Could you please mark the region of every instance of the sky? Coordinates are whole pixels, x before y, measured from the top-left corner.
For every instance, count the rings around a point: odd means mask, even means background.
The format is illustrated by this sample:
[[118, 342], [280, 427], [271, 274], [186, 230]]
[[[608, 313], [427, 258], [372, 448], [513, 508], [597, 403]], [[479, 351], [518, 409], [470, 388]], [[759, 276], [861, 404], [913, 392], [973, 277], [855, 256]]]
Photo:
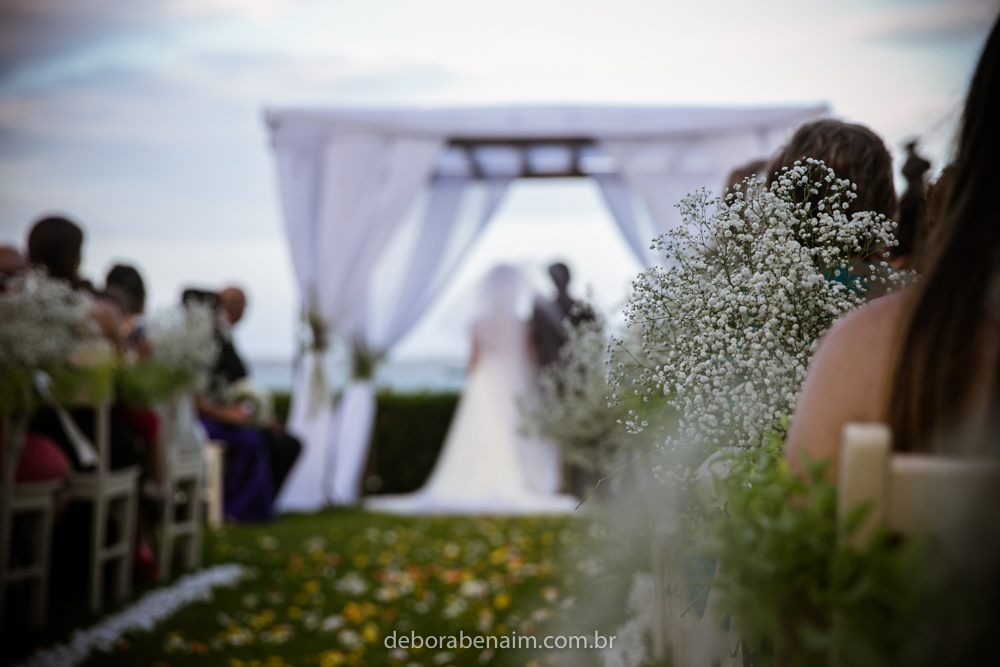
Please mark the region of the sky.
[[[947, 161], [966, 86], [998, 8], [997, 0], [750, 1], [738, 0], [503, 0], [0, 0], [0, 242], [22, 246], [31, 223], [44, 213], [61, 212], [80, 222], [87, 233], [82, 273], [98, 284], [114, 262], [135, 263], [145, 275], [152, 310], [175, 303], [183, 286], [244, 285], [250, 294], [250, 308], [237, 336], [247, 357], [285, 360], [293, 355], [299, 310], [262, 110], [282, 106], [452, 106], [506, 104], [765, 105], [826, 103], [835, 117], [868, 125], [881, 135], [898, 160], [903, 142], [916, 136], [937, 170]], [[519, 181], [441, 298], [393, 353], [399, 359], [461, 359], [468, 349], [455, 304], [478, 278], [501, 260], [534, 269], [559, 259], [570, 264], [579, 295], [588, 283], [601, 304], [611, 309], [625, 297], [629, 281], [639, 270], [592, 184], [584, 180]]]

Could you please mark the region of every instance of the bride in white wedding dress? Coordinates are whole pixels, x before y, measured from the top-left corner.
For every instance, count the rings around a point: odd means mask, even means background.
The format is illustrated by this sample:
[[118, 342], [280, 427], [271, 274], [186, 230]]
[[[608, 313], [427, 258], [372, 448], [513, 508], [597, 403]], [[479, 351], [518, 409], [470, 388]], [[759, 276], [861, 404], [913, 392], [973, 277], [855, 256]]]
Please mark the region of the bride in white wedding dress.
[[524, 286], [524, 278], [515, 267], [502, 265], [493, 269], [483, 281], [479, 305], [482, 311], [472, 328], [473, 348], [466, 385], [432, 474], [422, 488], [411, 494], [370, 497], [364, 505], [371, 510], [405, 514], [428, 513], [544, 513], [572, 511], [577, 502], [573, 497], [557, 493], [561, 483], [560, 454], [554, 445], [532, 439], [520, 434], [520, 413], [517, 404], [518, 396], [530, 397], [533, 364], [527, 324], [517, 317], [517, 302]]

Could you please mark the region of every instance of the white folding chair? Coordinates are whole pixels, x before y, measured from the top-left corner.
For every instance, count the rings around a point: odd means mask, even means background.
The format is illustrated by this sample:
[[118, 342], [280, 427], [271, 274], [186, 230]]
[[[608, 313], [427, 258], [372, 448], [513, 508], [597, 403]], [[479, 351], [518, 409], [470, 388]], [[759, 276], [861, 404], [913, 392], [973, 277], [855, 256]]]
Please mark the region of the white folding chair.
[[[110, 436], [111, 400], [105, 399], [95, 407], [95, 443], [97, 450], [97, 463], [93, 470], [73, 473], [71, 479], [72, 499], [90, 503], [93, 509], [91, 520], [90, 575], [89, 601], [93, 611], [101, 611], [103, 596], [105, 563], [115, 563], [115, 600], [124, 600], [131, 592], [135, 537], [138, 503], [138, 479], [141, 471], [137, 466], [110, 471]], [[109, 521], [114, 518], [118, 528], [118, 540], [112, 544], [106, 544]]]
[[843, 430], [838, 496], [838, 517], [864, 502], [870, 503], [870, 510], [861, 526], [850, 538], [851, 545], [861, 549], [881, 525], [900, 534], [918, 533], [934, 539], [945, 549], [955, 554], [965, 554], [978, 548], [985, 537], [996, 533], [995, 507], [1000, 506], [1000, 463], [994, 459], [981, 459], [909, 454], [891, 454], [891, 432], [887, 426], [880, 424], [846, 424]]
[[[2, 623], [8, 585], [24, 582], [32, 584], [30, 622], [34, 627], [41, 627], [46, 623], [49, 579], [49, 567], [54, 506], [54, 496], [62, 481], [27, 483], [18, 483], [14, 480], [18, 462], [25, 443], [27, 419], [14, 419], [6, 414], [2, 420], [0, 438], [3, 448], [3, 473], [0, 479], [0, 585], [0, 627]], [[29, 541], [24, 552], [30, 556], [30, 561], [13, 565], [13, 532], [15, 515], [25, 517], [28, 522], [26, 535]]]
[[[671, 664], [695, 667], [731, 667], [742, 663], [739, 636], [733, 623], [727, 631], [719, 628], [723, 617], [719, 608], [720, 592], [713, 587], [701, 594], [706, 596], [704, 613], [699, 617], [688, 595], [686, 578], [681, 557], [672, 549], [671, 538], [678, 530], [679, 520], [675, 510], [665, 514], [651, 538], [651, 561], [654, 583], [654, 601], [652, 639], [652, 651], [654, 660], [661, 662], [665, 660], [669, 649]], [[729, 475], [731, 464], [723, 452], [716, 452], [707, 458], [697, 470], [698, 481], [710, 496], [716, 494], [715, 477], [724, 478]], [[717, 563], [716, 573], [723, 565]]]
[[204, 495], [208, 525], [213, 529], [217, 529], [222, 526], [224, 514], [223, 504], [224, 462], [225, 444], [219, 441], [209, 441], [204, 448], [204, 457], [206, 480]]
[[161, 425], [159, 442], [160, 454], [163, 458], [163, 466], [165, 487], [162, 499], [162, 523], [160, 547], [160, 568], [163, 579], [169, 579], [175, 547], [180, 539], [184, 567], [195, 568], [201, 565], [202, 520], [200, 503], [203, 491], [203, 437], [195, 429], [193, 397], [189, 394], [181, 394], [160, 409]]

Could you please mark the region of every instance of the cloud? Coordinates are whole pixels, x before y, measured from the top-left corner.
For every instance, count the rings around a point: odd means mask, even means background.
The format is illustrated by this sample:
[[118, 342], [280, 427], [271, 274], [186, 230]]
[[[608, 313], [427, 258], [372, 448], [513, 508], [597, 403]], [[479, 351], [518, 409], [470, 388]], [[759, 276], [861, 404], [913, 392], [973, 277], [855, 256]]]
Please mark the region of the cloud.
[[902, 42], [914, 44], [937, 45], [950, 42], [980, 42], [984, 40], [997, 16], [1000, 6], [995, 0], [947, 0], [924, 5], [906, 6], [882, 12], [860, 28], [861, 35], [870, 40], [886, 42]]
[[0, 98], [0, 225], [8, 241], [20, 238], [29, 222], [45, 211], [59, 209], [79, 218], [101, 238], [220, 239], [238, 233], [247, 239], [281, 235], [281, 226], [268, 139], [262, 117], [262, 100], [288, 103], [371, 102], [398, 100], [400, 92], [417, 91], [448, 85], [449, 73], [420, 66], [387, 69], [357, 65], [337, 58], [293, 59], [260, 57], [217, 57], [146, 74], [119, 68], [87, 73], [53, 88], [42, 88]]
[[169, 0], [167, 7], [168, 12], [173, 15], [186, 17], [195, 16], [199, 17], [225, 15], [234, 15], [248, 18], [254, 20], [264, 20], [271, 19], [290, 10], [296, 5], [301, 4], [301, 0]]
[[74, 0], [70, 3], [63, 0], [0, 0], [0, 80], [6, 79], [16, 72], [30, 65], [65, 56], [79, 50], [137, 30], [156, 26], [164, 16], [164, 0]]

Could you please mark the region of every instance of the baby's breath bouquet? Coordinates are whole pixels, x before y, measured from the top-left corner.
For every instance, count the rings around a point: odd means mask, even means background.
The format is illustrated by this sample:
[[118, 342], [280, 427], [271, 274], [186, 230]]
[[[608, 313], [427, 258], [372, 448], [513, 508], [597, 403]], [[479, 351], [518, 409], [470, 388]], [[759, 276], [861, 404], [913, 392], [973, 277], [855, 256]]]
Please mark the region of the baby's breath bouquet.
[[[882, 261], [865, 261], [895, 244], [893, 221], [869, 212], [845, 214], [857, 186], [837, 177], [823, 162], [809, 159], [781, 171], [769, 189], [760, 188], [751, 177], [721, 198], [712, 198], [704, 190], [687, 196], [679, 205], [684, 224], [656, 239], [655, 246], [665, 254], [667, 266], [654, 266], [638, 276], [626, 312], [628, 323], [641, 331], [641, 349], [631, 351], [635, 363], [617, 363], [609, 378], [617, 402], [631, 397], [637, 400], [627, 419], [628, 429], [638, 431], [645, 427], [641, 404], [654, 394], [665, 394], [681, 416], [678, 432], [666, 440], [663, 452], [696, 461], [721, 448], [757, 448], [769, 433], [783, 439], [812, 355], [832, 322], [860, 304], [874, 281], [891, 284], [900, 278]], [[665, 467], [661, 456], [653, 469], [672, 485], [691, 485], [690, 464]]]
[[39, 370], [52, 374], [69, 366], [84, 339], [94, 334], [88, 315], [89, 304], [85, 298], [74, 290], [64, 281], [50, 277], [43, 270], [31, 269], [9, 280], [0, 296], [0, 405], [6, 410], [26, 407], [31, 400], [32, 374]]
[[166, 401], [178, 392], [197, 389], [204, 383], [207, 373], [218, 356], [218, 345], [215, 338], [215, 323], [211, 309], [196, 304], [169, 309], [156, 313], [149, 321], [146, 331], [150, 349], [149, 357], [137, 363], [122, 366], [117, 379], [119, 399], [132, 404], [150, 405]]

